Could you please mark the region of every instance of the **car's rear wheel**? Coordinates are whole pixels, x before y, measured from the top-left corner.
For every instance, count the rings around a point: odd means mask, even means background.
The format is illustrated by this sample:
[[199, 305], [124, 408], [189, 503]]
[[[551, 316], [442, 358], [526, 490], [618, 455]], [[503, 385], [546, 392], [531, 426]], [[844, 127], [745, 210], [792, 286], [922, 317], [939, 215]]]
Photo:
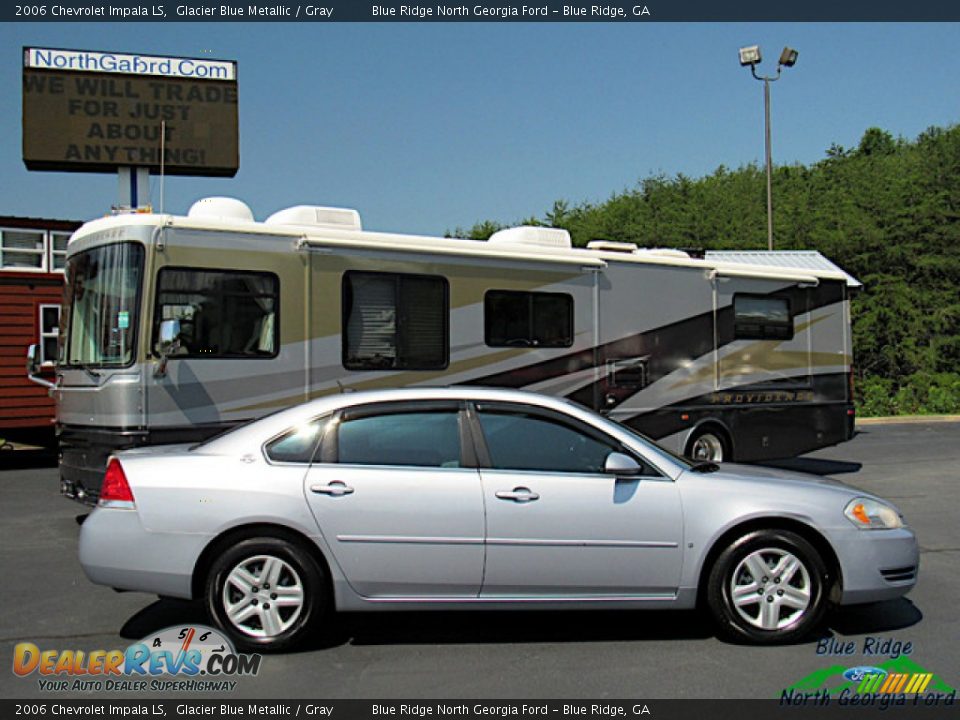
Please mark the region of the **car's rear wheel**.
[[209, 571], [205, 592], [205, 601], [209, 614], [240, 648], [262, 652], [288, 649], [303, 641], [320, 620], [330, 609], [323, 570], [310, 554], [286, 540], [273, 537], [258, 537], [244, 540], [229, 548], [214, 561]]
[[766, 644], [790, 642], [802, 638], [818, 626], [827, 608], [827, 592], [828, 571], [824, 562], [812, 545], [798, 534], [783, 530], [759, 530], [744, 535], [727, 547], [716, 560], [709, 575], [707, 591], [708, 603], [722, 633], [731, 639]]

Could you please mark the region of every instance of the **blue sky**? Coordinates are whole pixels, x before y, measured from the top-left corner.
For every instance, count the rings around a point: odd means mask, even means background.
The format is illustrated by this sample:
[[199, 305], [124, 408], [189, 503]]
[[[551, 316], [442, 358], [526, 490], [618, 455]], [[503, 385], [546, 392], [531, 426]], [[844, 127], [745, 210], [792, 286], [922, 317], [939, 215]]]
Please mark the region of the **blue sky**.
[[259, 219], [295, 203], [356, 207], [367, 229], [436, 234], [485, 219], [512, 222], [548, 211], [554, 200], [599, 201], [653, 173], [702, 175], [722, 164], [732, 168], [763, 160], [762, 85], [736, 62], [739, 46], [760, 43], [766, 58], [761, 70], [771, 71], [784, 44], [800, 50], [799, 60], [772, 88], [774, 162], [815, 163], [832, 143], [854, 146], [866, 128], [874, 125], [910, 139], [931, 125], [950, 125], [960, 121], [960, 96], [954, 80], [960, 75], [960, 24], [752, 24], [532, 23], [388, 24], [126, 23], [0, 24], [0, 89], [12, 103], [0, 116], [0, 214], [86, 219], [103, 215], [117, 199], [116, 175], [27, 172], [22, 165], [20, 115], [21, 47], [25, 45], [236, 59], [239, 63], [241, 170], [233, 179], [166, 178], [165, 209], [182, 213], [199, 197], [228, 194], [245, 200]]

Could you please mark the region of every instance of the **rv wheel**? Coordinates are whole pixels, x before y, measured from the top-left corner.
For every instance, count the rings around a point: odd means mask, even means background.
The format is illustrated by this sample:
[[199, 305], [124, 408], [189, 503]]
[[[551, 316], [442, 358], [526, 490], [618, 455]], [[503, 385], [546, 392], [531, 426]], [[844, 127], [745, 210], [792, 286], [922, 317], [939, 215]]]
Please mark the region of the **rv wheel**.
[[728, 440], [723, 432], [710, 428], [706, 428], [696, 431], [687, 444], [686, 455], [693, 460], [707, 462], [721, 462], [731, 459]]

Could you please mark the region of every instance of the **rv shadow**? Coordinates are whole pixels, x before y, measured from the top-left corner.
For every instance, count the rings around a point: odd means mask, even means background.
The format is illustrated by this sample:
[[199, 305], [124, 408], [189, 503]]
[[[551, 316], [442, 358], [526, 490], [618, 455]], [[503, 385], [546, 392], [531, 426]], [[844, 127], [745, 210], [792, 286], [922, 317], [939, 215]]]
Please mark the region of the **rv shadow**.
[[17, 470], [51, 468], [57, 468], [58, 460], [56, 450], [39, 448], [32, 449], [0, 449], [0, 472], [7, 470]]
[[822, 476], [849, 473], [855, 473], [861, 470], [862, 463], [803, 457], [779, 460], [765, 461], [759, 464], [770, 467], [813, 474]]

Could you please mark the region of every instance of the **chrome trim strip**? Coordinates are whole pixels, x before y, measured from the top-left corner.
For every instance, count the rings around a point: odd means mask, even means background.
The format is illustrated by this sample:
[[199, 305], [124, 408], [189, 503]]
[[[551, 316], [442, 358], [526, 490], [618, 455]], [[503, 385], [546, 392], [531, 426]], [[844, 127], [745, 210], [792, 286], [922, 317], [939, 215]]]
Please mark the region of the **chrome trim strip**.
[[363, 597], [364, 602], [392, 604], [409, 603], [540, 603], [612, 602], [673, 601], [679, 596], [675, 593], [663, 593], [661, 594], [635, 595], [576, 595], [560, 597], [554, 596], [516, 596], [504, 595], [457, 597]]
[[338, 541], [348, 543], [388, 543], [411, 544], [472, 545], [484, 544], [502, 546], [586, 547], [659, 548], [679, 548], [678, 542], [658, 541], [595, 540], [515, 538], [493, 538], [485, 541], [481, 538], [452, 537], [357, 535], [336, 535]]
[[368, 543], [397, 543], [406, 544], [479, 545], [483, 544], [483, 538], [449, 537], [433, 537], [399, 536], [361, 535], [337, 535], [337, 540], [341, 542]]
[[515, 538], [492, 538], [485, 541], [490, 545], [513, 546], [556, 546], [565, 547], [569, 546], [580, 547], [615, 547], [638, 548], [676, 548], [680, 546], [677, 542], [661, 541], [596, 540], [557, 539]]

